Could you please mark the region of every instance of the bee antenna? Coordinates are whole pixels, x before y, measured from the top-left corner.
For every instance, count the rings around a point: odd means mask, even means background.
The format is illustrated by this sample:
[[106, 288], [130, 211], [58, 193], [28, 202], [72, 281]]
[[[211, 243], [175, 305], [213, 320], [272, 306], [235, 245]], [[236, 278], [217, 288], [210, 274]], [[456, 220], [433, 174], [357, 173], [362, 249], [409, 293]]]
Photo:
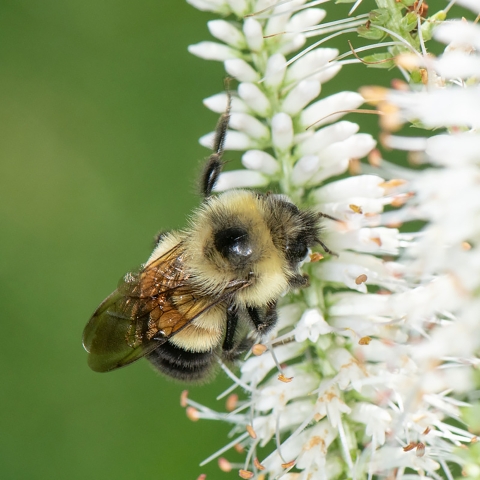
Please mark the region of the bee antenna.
[[318, 239], [317, 240], [317, 241], [321, 246], [325, 252], [326, 253], [327, 253], [338, 258], [339, 256], [336, 252], [332, 251], [322, 240]]
[[225, 111], [220, 117], [216, 125], [213, 146], [214, 153], [211, 154], [204, 169], [201, 179], [201, 187], [203, 195], [206, 197], [210, 196], [224, 165], [222, 158], [224, 152], [224, 148], [230, 117], [232, 98], [230, 88], [231, 78], [226, 76], [225, 81], [225, 87], [227, 95], [227, 106]]
[[[317, 238], [316, 240], [318, 244], [320, 244], [324, 251], [329, 254], [338, 258], [339, 256], [336, 252], [332, 251], [321, 239]], [[322, 212], [317, 212], [318, 218], [326, 218], [336, 222], [339, 222], [344, 223], [339, 219], [329, 215]]]
[[334, 221], [338, 222], [342, 222], [341, 220], [335, 217], [329, 215], [322, 212], [317, 212], [318, 218], [327, 218]]

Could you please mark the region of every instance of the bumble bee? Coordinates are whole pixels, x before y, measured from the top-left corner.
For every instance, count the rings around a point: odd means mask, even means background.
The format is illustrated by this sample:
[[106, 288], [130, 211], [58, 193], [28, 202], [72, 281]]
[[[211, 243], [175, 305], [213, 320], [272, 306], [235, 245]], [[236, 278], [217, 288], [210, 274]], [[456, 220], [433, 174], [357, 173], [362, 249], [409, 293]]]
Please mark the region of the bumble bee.
[[206, 163], [200, 182], [204, 201], [192, 214], [189, 226], [183, 231], [174, 231], [161, 235], [151, 256], [138, 272], [126, 274], [117, 289], [101, 303], [86, 326], [83, 335], [83, 344], [89, 354], [88, 362], [93, 371], [104, 372], [125, 366], [145, 356], [162, 374], [184, 381], [196, 381], [208, 379], [214, 371], [218, 358], [232, 362], [252, 346], [255, 340], [275, 326], [277, 319], [277, 300], [286, 291], [308, 285], [308, 275], [300, 273], [300, 266], [312, 246], [319, 244], [331, 254], [320, 238], [320, 217], [327, 215], [299, 209], [284, 195], [239, 189], [211, 195], [223, 166], [222, 157], [230, 113], [230, 98], [227, 110], [220, 118], [216, 130], [213, 153]]

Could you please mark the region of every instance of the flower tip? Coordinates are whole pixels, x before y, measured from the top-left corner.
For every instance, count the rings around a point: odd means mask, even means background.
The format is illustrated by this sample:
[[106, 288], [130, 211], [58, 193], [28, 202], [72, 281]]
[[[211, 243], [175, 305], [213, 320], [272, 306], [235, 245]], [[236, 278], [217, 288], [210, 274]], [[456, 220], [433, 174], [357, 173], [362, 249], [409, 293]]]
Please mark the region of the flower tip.
[[289, 383], [294, 379], [293, 375], [292, 377], [287, 377], [282, 373], [277, 376], [278, 380], [284, 383]]
[[310, 254], [310, 262], [314, 263], [318, 262], [323, 259], [324, 259], [324, 256], [318, 252], [313, 252], [315, 253]]
[[360, 94], [366, 102], [372, 105], [377, 105], [377, 104], [386, 100], [388, 92], [388, 89], [384, 87], [374, 86], [364, 86], [359, 89]]
[[262, 355], [267, 349], [267, 348], [265, 345], [261, 344], [256, 344], [252, 347], [252, 351], [253, 355], [258, 356]]
[[187, 407], [186, 412], [187, 418], [188, 418], [192, 421], [198, 421], [200, 417], [199, 412], [196, 408], [189, 406], [191, 407]]
[[249, 435], [252, 439], [256, 439], [257, 437], [256, 433], [252, 426], [247, 424], [246, 429]]
[[357, 276], [355, 280], [355, 284], [358, 285], [360, 285], [366, 282], [368, 278], [367, 275], [363, 274]]
[[253, 462], [255, 467], [259, 470], [261, 471], [265, 470], [265, 466], [264, 466], [259, 462], [258, 458], [255, 457]]
[[186, 408], [188, 404], [188, 390], [183, 390], [180, 397], [180, 403], [181, 407]]
[[244, 479], [249, 479], [253, 478], [254, 474], [253, 472], [246, 470], [241, 469], [240, 471], [239, 469], [239, 476]]
[[425, 453], [425, 448], [426, 448], [424, 443], [420, 442], [419, 442], [416, 447], [416, 456], [419, 457], [423, 457]]
[[238, 443], [234, 445], [234, 448], [238, 453], [243, 454], [245, 450], [245, 448], [240, 444]]
[[238, 395], [236, 394], [233, 394], [229, 395], [226, 401], [226, 409], [228, 412], [232, 412], [237, 407], [238, 403]]
[[222, 470], [224, 472], [230, 472], [232, 469], [232, 465], [228, 460], [223, 457], [220, 457], [218, 460], [218, 465], [221, 471]]

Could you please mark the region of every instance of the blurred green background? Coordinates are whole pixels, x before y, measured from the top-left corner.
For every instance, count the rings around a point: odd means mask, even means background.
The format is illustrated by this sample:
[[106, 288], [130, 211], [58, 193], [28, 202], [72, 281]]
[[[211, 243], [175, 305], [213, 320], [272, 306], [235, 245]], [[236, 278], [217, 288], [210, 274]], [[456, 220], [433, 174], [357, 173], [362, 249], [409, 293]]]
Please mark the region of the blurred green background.
[[[127, 0], [0, 1], [0, 282], [0, 317], [4, 328], [0, 356], [3, 370], [0, 392], [0, 479], [195, 479], [202, 472], [210, 478], [227, 478], [214, 463], [200, 469], [199, 462], [226, 443], [227, 425], [188, 421], [178, 401], [184, 387], [161, 378], [143, 361], [106, 375], [90, 372], [81, 343], [82, 329], [97, 305], [114, 289], [119, 278], [148, 258], [154, 235], [160, 230], [183, 226], [186, 214], [198, 203], [194, 187], [199, 165], [208, 152], [198, 145], [198, 138], [213, 128], [218, 117], [204, 108], [200, 100], [223, 89], [223, 67], [220, 63], [202, 61], [187, 53], [187, 45], [209, 38], [205, 22], [211, 17], [178, 0]], [[354, 72], [357, 83], [378, 83], [378, 71], [353, 66], [324, 87], [323, 96], [346, 87]], [[214, 384], [189, 389], [196, 400], [215, 407], [215, 396], [230, 384], [221, 374]], [[377, 119], [365, 116], [358, 120], [374, 129]], [[348, 50], [345, 39], [340, 50]]]

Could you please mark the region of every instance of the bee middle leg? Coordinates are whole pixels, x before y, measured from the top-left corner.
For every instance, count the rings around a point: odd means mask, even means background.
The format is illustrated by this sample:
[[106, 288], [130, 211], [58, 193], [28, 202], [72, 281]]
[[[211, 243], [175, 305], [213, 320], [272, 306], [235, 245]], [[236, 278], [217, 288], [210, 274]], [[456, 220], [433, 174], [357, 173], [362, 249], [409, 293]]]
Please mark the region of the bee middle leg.
[[246, 337], [239, 342], [235, 339], [236, 335], [236, 332], [239, 320], [238, 307], [232, 303], [227, 309], [226, 330], [224, 342], [222, 346], [222, 359], [223, 359], [229, 362], [233, 362], [238, 359], [247, 351], [252, 347], [254, 343], [253, 340]]
[[266, 309], [262, 311], [257, 307], [247, 307], [247, 311], [257, 331], [262, 334], [268, 332], [276, 324], [278, 316], [277, 311], [277, 302], [274, 302], [267, 305]]

